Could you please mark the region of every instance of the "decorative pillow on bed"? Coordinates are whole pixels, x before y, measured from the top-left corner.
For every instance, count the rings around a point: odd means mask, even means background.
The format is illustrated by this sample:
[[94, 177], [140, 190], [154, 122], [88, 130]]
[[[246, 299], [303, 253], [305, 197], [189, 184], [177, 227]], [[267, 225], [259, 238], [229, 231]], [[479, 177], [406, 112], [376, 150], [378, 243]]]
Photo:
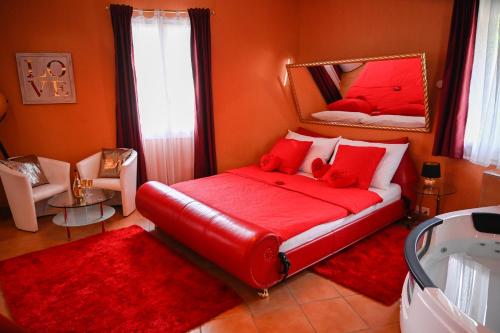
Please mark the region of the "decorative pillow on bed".
[[271, 150], [269, 154], [273, 155], [280, 158], [281, 162], [279, 167], [279, 171], [285, 173], [290, 174], [294, 174], [297, 172], [309, 150], [313, 142], [311, 141], [297, 141], [299, 140], [280, 138], [275, 144]]
[[[391, 181], [400, 184], [405, 182], [405, 178], [408, 182], [408, 175], [417, 175], [418, 173], [412, 160], [409, 153], [409, 149], [407, 149], [403, 156], [399, 165]], [[383, 143], [388, 144], [408, 144], [409, 142], [408, 137], [401, 137], [401, 138], [385, 140], [374, 140], [373, 142]], [[328, 137], [328, 136], [300, 127], [295, 131], [301, 134], [310, 136], [315, 137]], [[414, 171], [408, 171], [412, 169]], [[411, 194], [415, 195], [413, 192]], [[406, 194], [409, 195], [410, 193]]]
[[337, 144], [341, 137], [333, 138], [320, 138], [299, 134], [289, 130], [287, 136], [286, 134], [286, 139], [292, 139], [300, 141], [304, 141], [308, 142], [312, 141], [312, 144], [308, 152], [299, 168], [299, 171], [310, 173], [313, 173], [312, 168], [311, 170], [312, 163], [316, 158], [320, 158], [326, 163], [331, 157]]
[[261, 157], [260, 162], [260, 168], [265, 171], [274, 171], [279, 170], [279, 167], [281, 163], [281, 159], [278, 157], [274, 155], [270, 154], [265, 154]]
[[374, 107], [370, 103], [365, 100], [357, 98], [346, 98], [339, 100], [329, 104], [327, 107], [328, 110], [337, 111], [346, 111], [359, 112], [369, 114], [373, 111]]
[[336, 149], [334, 157], [335, 158], [329, 171], [323, 176], [322, 180], [328, 181], [331, 177], [331, 173], [340, 173], [349, 174], [357, 177], [357, 187], [363, 189], [368, 189], [372, 180], [374, 173], [386, 152], [385, 148], [376, 147], [347, 145], [340, 142]]
[[349, 175], [349, 177], [357, 177], [357, 182], [356, 186], [362, 189], [367, 190], [371, 182], [376, 169], [385, 153], [386, 149], [377, 147], [365, 147], [351, 146], [343, 144], [337, 146], [335, 159], [329, 171], [321, 179], [328, 182], [332, 178], [332, 174], [336, 173], [339, 175]]
[[316, 158], [311, 164], [312, 173], [314, 178], [319, 179], [321, 178], [327, 173], [331, 166], [330, 164], [326, 163], [320, 158]]
[[353, 172], [349, 172], [344, 170], [339, 170], [331, 167], [331, 172], [327, 172], [329, 176], [326, 176], [324, 180], [329, 183], [333, 187], [338, 188], [357, 187], [358, 178]]
[[[370, 186], [382, 189], [386, 189], [388, 188], [395, 173], [408, 147], [408, 143], [402, 144], [392, 144], [372, 142], [362, 141], [355, 141], [342, 138], [339, 142], [339, 145], [345, 145], [361, 147], [373, 147], [384, 148], [386, 152], [375, 171]], [[330, 164], [335, 164], [337, 150], [333, 154]]]

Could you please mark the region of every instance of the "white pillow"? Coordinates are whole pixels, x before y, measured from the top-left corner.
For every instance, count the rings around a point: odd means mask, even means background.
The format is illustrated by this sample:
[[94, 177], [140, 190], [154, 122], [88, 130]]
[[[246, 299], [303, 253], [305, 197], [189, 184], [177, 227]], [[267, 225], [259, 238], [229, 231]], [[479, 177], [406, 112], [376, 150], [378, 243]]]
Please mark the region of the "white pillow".
[[361, 141], [355, 141], [341, 138], [338, 143], [334, 153], [329, 163], [332, 164], [335, 158], [339, 146], [342, 145], [386, 148], [386, 152], [378, 165], [371, 182], [370, 187], [374, 187], [382, 189], [388, 189], [392, 179], [401, 161], [401, 160], [409, 145], [408, 143], [404, 144], [388, 144], [371, 142]]
[[357, 124], [361, 123], [363, 119], [370, 117], [370, 116], [364, 113], [359, 112], [341, 111], [322, 111], [311, 114], [312, 117], [320, 120], [332, 122], [340, 122]]
[[310, 148], [304, 160], [299, 169], [299, 171], [308, 173], [312, 173], [311, 167], [313, 160], [317, 158], [321, 158], [326, 164], [333, 152], [340, 137], [332, 138], [320, 138], [303, 135], [294, 132], [289, 130], [287, 136], [286, 134], [286, 139], [292, 139], [300, 141], [312, 141], [313, 143]]

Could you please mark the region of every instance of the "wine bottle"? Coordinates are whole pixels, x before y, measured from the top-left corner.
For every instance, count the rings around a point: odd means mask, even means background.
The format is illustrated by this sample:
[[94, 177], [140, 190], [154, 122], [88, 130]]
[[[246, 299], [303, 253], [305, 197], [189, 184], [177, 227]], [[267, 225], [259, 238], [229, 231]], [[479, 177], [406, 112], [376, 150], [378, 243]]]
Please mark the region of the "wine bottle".
[[81, 198], [83, 195], [83, 191], [82, 189], [80, 176], [77, 170], [75, 168], [74, 175], [74, 179], [72, 188], [73, 194], [75, 198]]

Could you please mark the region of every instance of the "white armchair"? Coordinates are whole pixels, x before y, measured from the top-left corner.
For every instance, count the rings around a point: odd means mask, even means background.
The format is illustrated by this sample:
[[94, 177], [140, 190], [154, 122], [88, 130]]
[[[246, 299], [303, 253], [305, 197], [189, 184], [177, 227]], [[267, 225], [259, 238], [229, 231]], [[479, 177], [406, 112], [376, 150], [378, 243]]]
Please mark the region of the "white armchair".
[[116, 195], [113, 199], [113, 203], [121, 204], [124, 216], [130, 215], [136, 208], [135, 203], [135, 199], [137, 183], [137, 155], [136, 151], [132, 151], [132, 153], [122, 165], [119, 178], [98, 178], [102, 153], [102, 152], [96, 153], [77, 163], [77, 169], [82, 179], [92, 179], [94, 187], [116, 191], [120, 195]]
[[42, 169], [49, 183], [32, 188], [28, 178], [18, 171], [13, 170], [0, 163], [0, 175], [16, 227], [22, 230], [34, 232], [38, 231], [37, 217], [40, 216], [53, 214], [58, 212], [47, 204], [48, 199], [55, 195], [66, 191], [70, 189], [70, 164], [66, 162], [50, 159], [42, 157], [38, 157]]

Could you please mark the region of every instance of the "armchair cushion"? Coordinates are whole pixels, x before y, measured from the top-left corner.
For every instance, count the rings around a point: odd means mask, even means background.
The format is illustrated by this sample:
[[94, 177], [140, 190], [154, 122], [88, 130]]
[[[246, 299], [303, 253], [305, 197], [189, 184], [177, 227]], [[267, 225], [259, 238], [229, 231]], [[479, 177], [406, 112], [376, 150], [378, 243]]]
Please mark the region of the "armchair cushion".
[[43, 171], [38, 158], [34, 155], [29, 155], [25, 156], [17, 157], [5, 160], [0, 161], [3, 164], [9, 168], [19, 172], [23, 174], [28, 180], [30, 184], [33, 188], [43, 185], [48, 184], [49, 182]]
[[103, 149], [102, 151], [100, 167], [99, 174], [99, 178], [119, 178], [121, 168], [125, 161], [129, 158], [132, 153], [132, 149], [120, 148], [114, 149]]
[[68, 189], [67, 185], [63, 184], [46, 184], [38, 186], [32, 190], [33, 194], [33, 198], [34, 202], [37, 202], [42, 200], [47, 199], [55, 195], [65, 191]]
[[98, 188], [111, 190], [116, 191], [121, 191], [120, 179], [110, 178], [97, 178], [93, 180], [93, 186]]

